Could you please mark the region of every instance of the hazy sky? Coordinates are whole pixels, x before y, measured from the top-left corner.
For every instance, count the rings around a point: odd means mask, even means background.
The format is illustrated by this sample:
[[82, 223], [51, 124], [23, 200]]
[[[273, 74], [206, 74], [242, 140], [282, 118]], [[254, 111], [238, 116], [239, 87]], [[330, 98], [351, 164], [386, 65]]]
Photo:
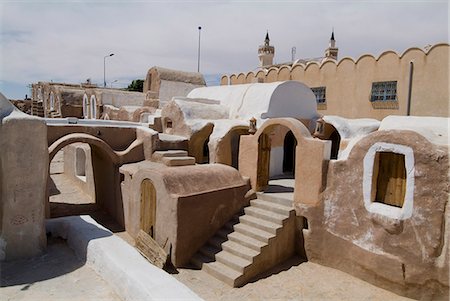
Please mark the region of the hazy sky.
[[113, 52], [115, 56], [107, 58], [107, 83], [117, 80], [115, 87], [127, 86], [132, 79], [143, 78], [150, 67], [159, 66], [188, 71], [197, 71], [198, 26], [202, 26], [201, 37], [201, 72], [210, 79], [219, 74], [252, 70], [258, 66], [257, 49], [263, 42], [267, 29], [275, 49], [275, 62], [279, 63], [291, 60], [291, 47], [296, 46], [296, 58], [322, 57], [333, 27], [340, 57], [349, 56], [357, 58], [364, 53], [379, 55], [382, 51], [391, 49], [401, 53], [406, 49], [414, 46], [421, 47], [449, 40], [449, 1], [19, 1], [0, 1], [0, 91], [10, 98], [23, 98], [28, 91], [27, 84], [39, 81], [47, 81], [80, 83], [89, 78], [100, 86], [103, 82], [103, 57]]

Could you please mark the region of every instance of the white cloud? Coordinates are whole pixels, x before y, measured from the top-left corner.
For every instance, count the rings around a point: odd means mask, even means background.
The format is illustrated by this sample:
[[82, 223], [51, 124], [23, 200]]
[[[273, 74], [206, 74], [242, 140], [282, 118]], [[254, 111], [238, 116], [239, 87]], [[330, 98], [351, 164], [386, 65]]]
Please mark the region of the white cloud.
[[357, 56], [367, 52], [377, 55], [388, 48], [401, 52], [412, 45], [420, 47], [439, 42], [448, 42], [448, 2], [345, 2], [341, 1], [327, 2], [279, 1], [260, 2], [250, 1], [229, 1], [157, 2], [153, 1], [135, 2], [112, 2], [106, 1], [84, 2], [71, 2], [28, 1], [24, 2], [5, 2], [0, 4], [0, 80], [26, 84], [40, 80], [79, 82], [89, 77], [99, 84], [103, 81], [103, 56], [113, 52], [114, 56], [107, 59], [107, 75], [109, 80], [143, 77], [149, 68], [155, 65], [176, 69], [196, 71], [197, 65], [198, 25], [202, 26], [201, 71], [209, 74], [238, 72], [253, 69], [257, 66], [257, 46], [262, 43], [267, 28], [276, 50], [276, 62], [290, 61], [292, 45], [297, 47], [297, 58], [322, 56], [327, 45], [331, 29], [334, 25], [340, 56]]

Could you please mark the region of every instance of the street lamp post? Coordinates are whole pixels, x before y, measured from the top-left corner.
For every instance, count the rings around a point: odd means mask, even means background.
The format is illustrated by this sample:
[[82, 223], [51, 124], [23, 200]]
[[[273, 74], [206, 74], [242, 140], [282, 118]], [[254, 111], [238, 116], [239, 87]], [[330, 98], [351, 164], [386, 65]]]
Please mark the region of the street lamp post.
[[106, 56], [104, 56], [104, 87], [106, 87], [106, 58], [109, 57], [113, 56], [114, 54], [112, 53]]
[[198, 45], [198, 65], [197, 72], [201, 71], [200, 70], [200, 43], [201, 33], [201, 29], [202, 29], [200, 25], [198, 28], [199, 32]]
[[113, 83], [115, 83], [119, 81], [117, 79], [115, 80], [110, 83], [110, 87], [112, 88], [113, 87]]

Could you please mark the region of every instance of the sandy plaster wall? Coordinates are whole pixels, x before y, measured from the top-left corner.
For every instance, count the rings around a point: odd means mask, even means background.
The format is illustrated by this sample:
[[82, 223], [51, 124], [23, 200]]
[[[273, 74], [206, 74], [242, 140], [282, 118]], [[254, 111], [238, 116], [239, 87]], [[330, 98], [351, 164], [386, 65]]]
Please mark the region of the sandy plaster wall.
[[[448, 147], [435, 146], [418, 134], [410, 131], [380, 131], [369, 135], [358, 142], [353, 148], [347, 160], [331, 161], [328, 171], [326, 191], [321, 195], [320, 203], [313, 204], [296, 203], [296, 214], [307, 217], [310, 230], [304, 231], [306, 252], [309, 260], [342, 270], [382, 287], [413, 298], [424, 298], [448, 296], [449, 270], [449, 227], [445, 225], [449, 221], [448, 202], [449, 198], [448, 157]], [[371, 147], [379, 143], [399, 145], [412, 149], [414, 157], [414, 185], [413, 206], [411, 216], [404, 215], [396, 218], [367, 210], [364, 201], [363, 183], [364, 173], [364, 159]], [[398, 146], [391, 150], [399, 150]]]
[[[47, 186], [48, 165], [47, 132], [45, 122], [41, 119], [31, 117], [13, 109], [11, 104], [0, 94], [0, 209], [0, 260], [10, 260], [35, 256], [41, 253], [46, 245], [46, 240], [44, 224], [46, 190]], [[23, 133], [27, 133], [26, 140]]]

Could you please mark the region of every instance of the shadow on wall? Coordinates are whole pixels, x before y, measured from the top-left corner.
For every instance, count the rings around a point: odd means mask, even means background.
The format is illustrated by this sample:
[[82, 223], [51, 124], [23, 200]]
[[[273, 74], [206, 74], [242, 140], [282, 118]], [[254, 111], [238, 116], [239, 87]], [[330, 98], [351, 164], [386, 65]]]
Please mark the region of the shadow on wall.
[[68, 247], [69, 243], [65, 240], [69, 235], [66, 230], [63, 222], [57, 219], [48, 221], [48, 225], [54, 223], [54, 228], [47, 226], [48, 246], [45, 252], [41, 255], [28, 259], [5, 262], [0, 262], [0, 287], [5, 287], [17, 285], [26, 285], [20, 290], [25, 291], [36, 282], [42, 281], [58, 277], [72, 272], [85, 265], [87, 248], [89, 241], [105, 237], [111, 236], [111, 233], [88, 223], [78, 216], [74, 216], [70, 219], [78, 225], [77, 230], [84, 231], [88, 239], [85, 241], [77, 241], [77, 249], [79, 254], [75, 255], [73, 250]]

